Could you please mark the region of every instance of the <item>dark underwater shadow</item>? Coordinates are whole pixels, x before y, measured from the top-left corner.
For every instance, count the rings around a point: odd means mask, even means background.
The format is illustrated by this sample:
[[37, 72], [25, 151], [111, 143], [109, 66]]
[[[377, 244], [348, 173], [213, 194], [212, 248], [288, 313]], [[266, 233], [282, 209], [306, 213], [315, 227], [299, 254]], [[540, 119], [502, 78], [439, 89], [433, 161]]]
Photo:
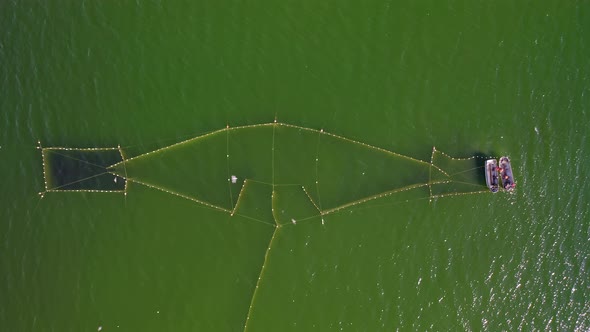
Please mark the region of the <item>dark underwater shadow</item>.
[[46, 182], [49, 190], [84, 190], [107, 191], [120, 191], [124, 190], [125, 182], [124, 178], [116, 177], [107, 171], [107, 167], [121, 160], [119, 152], [115, 150], [107, 151], [58, 150], [54, 149], [45, 149], [43, 152], [45, 161], [44, 166], [45, 170]]

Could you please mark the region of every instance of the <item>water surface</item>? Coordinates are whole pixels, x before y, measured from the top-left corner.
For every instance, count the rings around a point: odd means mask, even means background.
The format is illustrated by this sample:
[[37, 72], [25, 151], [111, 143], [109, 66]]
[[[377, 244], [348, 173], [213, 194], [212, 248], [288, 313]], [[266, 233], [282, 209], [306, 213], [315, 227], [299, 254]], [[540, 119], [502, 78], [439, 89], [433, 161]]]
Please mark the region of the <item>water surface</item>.
[[[69, 1], [0, 3], [0, 176], [3, 184], [0, 193], [0, 329], [8, 331], [82, 331], [111, 330], [146, 331], [243, 330], [248, 316], [248, 330], [587, 330], [589, 326], [589, 188], [586, 179], [590, 175], [587, 125], [590, 121], [588, 40], [589, 8], [581, 2], [542, 1], [533, 3], [467, 1], [406, 3], [371, 1], [360, 4], [316, 1], [243, 3], [238, 1], [83, 3]], [[271, 122], [275, 120], [321, 130], [427, 161], [434, 147], [458, 158], [480, 153], [511, 156], [518, 188], [513, 195], [469, 195], [435, 200], [413, 199], [365, 209], [360, 206], [320, 219], [284, 227], [277, 233], [271, 226], [212, 210], [188, 200], [138, 185], [130, 185], [127, 195], [49, 193], [40, 199], [44, 186], [41, 155], [37, 145], [75, 147], [123, 147], [132, 157], [197, 135], [226, 127]], [[317, 156], [316, 146], [301, 145], [303, 156]]]

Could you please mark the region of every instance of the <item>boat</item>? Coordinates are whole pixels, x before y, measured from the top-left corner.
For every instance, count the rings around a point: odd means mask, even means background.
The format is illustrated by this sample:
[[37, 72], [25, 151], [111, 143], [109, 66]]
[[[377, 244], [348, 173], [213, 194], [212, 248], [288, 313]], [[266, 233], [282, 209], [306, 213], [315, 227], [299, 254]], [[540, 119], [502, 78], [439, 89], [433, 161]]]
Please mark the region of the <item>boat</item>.
[[486, 160], [485, 166], [485, 170], [486, 182], [489, 189], [490, 189], [492, 193], [496, 193], [498, 191], [499, 187], [498, 168], [496, 159], [488, 159], [490, 160]]
[[504, 156], [500, 158], [499, 164], [499, 171], [502, 183], [502, 187], [507, 191], [512, 191], [516, 186], [513, 175], [509, 158], [505, 156]]

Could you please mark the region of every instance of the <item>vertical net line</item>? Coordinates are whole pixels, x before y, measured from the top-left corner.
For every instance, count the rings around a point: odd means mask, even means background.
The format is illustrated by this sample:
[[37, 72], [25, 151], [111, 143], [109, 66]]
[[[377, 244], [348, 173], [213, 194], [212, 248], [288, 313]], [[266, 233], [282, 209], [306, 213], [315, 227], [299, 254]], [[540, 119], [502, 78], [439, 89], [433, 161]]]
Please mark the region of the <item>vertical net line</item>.
[[[45, 193], [48, 189], [48, 183], [46, 171], [46, 159], [44, 149], [40, 141], [38, 141], [38, 149], [40, 150], [42, 159], [43, 181], [44, 179], [44, 191]], [[43, 193], [41, 193], [41, 197], [43, 197]]]
[[276, 118], [273, 125], [272, 136], [272, 148], [271, 152], [272, 156], [271, 155], [272, 160], [271, 171], [271, 182], [273, 186], [273, 190], [274, 190], [275, 182], [275, 137], [276, 131], [277, 121]]
[[276, 116], [272, 128], [272, 136], [271, 159], [271, 183], [272, 187], [271, 196], [271, 211], [275, 224], [279, 227], [280, 225], [277, 218], [275, 214], [275, 138], [277, 122]]
[[[234, 211], [237, 206], [237, 202], [235, 206], [234, 205], [232, 187], [231, 185], [232, 183], [230, 171], [230, 167], [229, 140], [229, 123], [226, 128], [226, 148], [227, 170], [227, 179], [229, 192], [230, 200], [230, 207], [231, 205]], [[240, 194], [241, 196], [241, 190], [240, 192], [239, 196]], [[244, 184], [245, 186], [245, 181]]]
[[429, 202], [432, 202], [432, 198], [433, 194], [432, 189], [432, 168], [434, 164], [433, 165], [434, 154], [436, 150], [435, 146], [433, 146], [431, 156], [429, 171], [428, 188], [429, 186]]
[[125, 158], [124, 154], [120, 145], [118, 145], [118, 150], [122, 160], [122, 164], [124, 169], [125, 176], [124, 193], [125, 197], [127, 195], [128, 181], [128, 177], [126, 167]]
[[319, 158], [320, 144], [321, 136], [323, 132], [322, 128], [318, 133], [318, 137], [316, 149], [315, 168], [315, 183], [317, 195], [318, 203], [317, 207], [321, 214], [322, 208], [320, 192], [319, 185]]
[[277, 234], [281, 228], [277, 225], [274, 230], [265, 254], [263, 263], [252, 295], [248, 311], [244, 325], [244, 332], [248, 331], [248, 326], [253, 309], [255, 301], [257, 297], [260, 286], [263, 279], [264, 274], [269, 258], [271, 249]]

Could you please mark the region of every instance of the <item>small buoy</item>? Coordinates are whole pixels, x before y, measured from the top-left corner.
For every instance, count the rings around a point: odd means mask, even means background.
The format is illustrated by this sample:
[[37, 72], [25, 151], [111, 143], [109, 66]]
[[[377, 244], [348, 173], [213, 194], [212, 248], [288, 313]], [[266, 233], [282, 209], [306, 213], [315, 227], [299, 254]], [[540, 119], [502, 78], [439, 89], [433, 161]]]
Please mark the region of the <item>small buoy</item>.
[[231, 176], [231, 181], [233, 184], [237, 183], [238, 178], [234, 175]]

